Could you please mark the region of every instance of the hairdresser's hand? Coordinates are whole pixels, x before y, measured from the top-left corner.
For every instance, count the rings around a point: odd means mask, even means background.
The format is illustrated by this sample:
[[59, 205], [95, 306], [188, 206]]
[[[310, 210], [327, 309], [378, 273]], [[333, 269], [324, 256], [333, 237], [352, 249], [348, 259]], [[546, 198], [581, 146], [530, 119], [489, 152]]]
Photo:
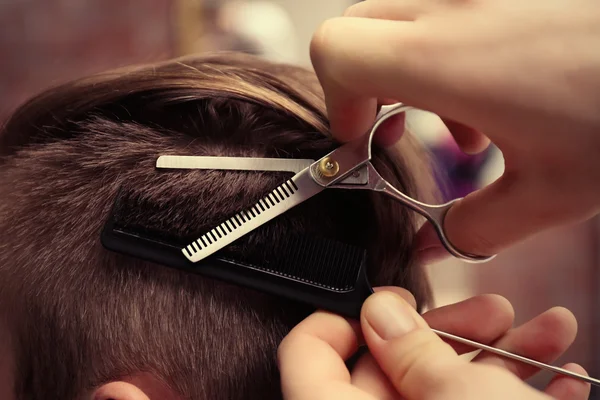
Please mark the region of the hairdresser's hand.
[[[463, 251], [487, 255], [547, 228], [586, 219], [600, 211], [600, 33], [600, 7], [596, 0], [368, 0], [350, 7], [344, 17], [327, 21], [316, 33], [311, 44], [312, 61], [325, 92], [332, 131], [337, 138], [346, 141], [365, 133], [374, 118], [377, 103], [389, 98], [439, 114], [446, 122], [463, 150], [474, 153], [486, 148], [489, 139], [476, 132], [482, 132], [503, 151], [507, 171], [499, 181], [459, 202], [446, 217], [449, 239]], [[381, 139], [385, 142], [396, 140], [398, 135]]]
[[[521, 382], [536, 372], [533, 368], [489, 354], [480, 353], [471, 363], [457, 355], [472, 350], [461, 346], [449, 346], [427, 329], [427, 325], [475, 340], [546, 362], [551, 362], [560, 356], [570, 345], [575, 337], [576, 323], [572, 315], [564, 309], [551, 309], [518, 328], [511, 329], [513, 314], [510, 304], [500, 296], [478, 296], [457, 304], [430, 311], [421, 318], [408, 303], [415, 302], [408, 292], [395, 288], [386, 288], [395, 291], [377, 293], [367, 300], [363, 307], [360, 325], [335, 315], [323, 312], [316, 312], [294, 328], [281, 344], [278, 354], [284, 397], [291, 400], [336, 400], [391, 399], [422, 400], [438, 399], [453, 400], [505, 399], [540, 400], [553, 398], [575, 400], [588, 399], [590, 385], [569, 378], [556, 377], [542, 394]], [[370, 350], [349, 372], [344, 362], [354, 353], [363, 337]], [[585, 374], [581, 367], [571, 364], [565, 368]]]

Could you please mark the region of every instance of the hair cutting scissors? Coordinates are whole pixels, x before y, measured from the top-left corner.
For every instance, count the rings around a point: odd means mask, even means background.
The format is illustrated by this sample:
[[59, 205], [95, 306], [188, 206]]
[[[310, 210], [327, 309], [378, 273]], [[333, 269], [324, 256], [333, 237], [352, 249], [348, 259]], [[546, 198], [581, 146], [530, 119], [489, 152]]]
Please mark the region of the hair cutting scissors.
[[[451, 255], [468, 262], [477, 263], [489, 261], [495, 256], [481, 256], [464, 252], [454, 246], [448, 238], [444, 227], [445, 215], [458, 199], [439, 205], [431, 205], [416, 200], [403, 193], [388, 182], [379, 174], [371, 162], [371, 147], [374, 135], [383, 122], [393, 116], [413, 109], [400, 103], [381, 108], [369, 133], [360, 138], [342, 145], [319, 160], [293, 160], [257, 158], [173, 156], [161, 156], [157, 161], [157, 168], [192, 168], [263, 171], [285, 170], [297, 172], [295, 176], [278, 187], [249, 209], [242, 211], [200, 237], [182, 250], [185, 256], [192, 262], [197, 262], [207, 257], [277, 216], [326, 189], [339, 189], [370, 190], [390, 196], [425, 217], [435, 229], [443, 245]], [[298, 171], [300, 166], [305, 167]]]
[[[482, 256], [466, 253], [458, 249], [448, 240], [444, 227], [445, 217], [448, 211], [458, 199], [439, 205], [431, 205], [420, 202], [406, 195], [385, 180], [377, 171], [371, 162], [371, 146], [374, 134], [384, 121], [393, 116], [413, 109], [400, 103], [381, 108], [369, 133], [361, 138], [343, 145], [318, 160], [255, 158], [240, 157], [160, 156], [155, 167], [163, 169], [194, 169], [295, 172], [294, 176], [272, 191], [247, 210], [240, 212], [204, 234], [181, 251], [190, 262], [199, 262], [214, 253], [260, 226], [326, 189], [343, 189], [370, 190], [382, 193], [393, 198], [422, 215], [433, 225], [442, 243], [451, 255], [466, 261], [476, 263], [488, 261], [495, 256]], [[432, 329], [438, 336], [451, 340], [540, 368], [578, 379], [600, 386], [600, 380], [547, 364], [438, 330]]]

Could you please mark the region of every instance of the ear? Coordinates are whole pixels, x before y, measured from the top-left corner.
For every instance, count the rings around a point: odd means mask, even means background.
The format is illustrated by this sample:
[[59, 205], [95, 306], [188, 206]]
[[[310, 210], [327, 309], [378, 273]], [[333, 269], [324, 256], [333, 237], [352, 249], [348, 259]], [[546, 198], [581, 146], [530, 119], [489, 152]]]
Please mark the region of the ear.
[[103, 385], [94, 391], [94, 393], [91, 399], [96, 400], [150, 400], [146, 394], [136, 386], [132, 384], [124, 382], [112, 382]]

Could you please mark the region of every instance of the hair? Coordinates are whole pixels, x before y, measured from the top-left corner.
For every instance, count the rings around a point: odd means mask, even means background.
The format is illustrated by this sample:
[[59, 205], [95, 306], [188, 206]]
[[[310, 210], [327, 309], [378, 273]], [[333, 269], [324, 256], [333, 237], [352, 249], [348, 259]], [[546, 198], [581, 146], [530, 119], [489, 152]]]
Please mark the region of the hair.
[[[196, 234], [247, 207], [283, 181], [281, 174], [226, 171], [181, 171], [158, 174], [153, 165], [161, 154], [319, 158], [339, 145], [329, 136], [323, 94], [314, 73], [298, 67], [271, 63], [249, 55], [223, 53], [191, 57], [112, 71], [55, 87], [33, 98], [16, 111], [0, 131], [0, 311], [7, 322], [14, 350], [15, 392], [19, 399], [75, 399], [104, 383], [140, 372], [150, 372], [185, 399], [265, 399], [281, 397], [276, 362], [276, 347], [288, 331], [311, 311], [306, 306], [203, 277], [107, 251], [99, 242], [100, 232], [120, 187], [125, 187], [152, 203], [173, 205], [159, 215], [137, 215], [175, 235]], [[258, 245], [284, 240], [289, 229], [315, 232], [365, 247], [368, 251], [368, 274], [372, 285], [397, 285], [409, 289], [422, 307], [431, 297], [425, 272], [412, 261], [411, 246], [417, 222], [409, 210], [393, 200], [362, 191], [329, 190], [277, 218], [253, 240]], [[417, 192], [415, 179], [428, 180], [416, 145], [404, 139], [398, 148], [374, 149], [373, 164], [387, 180], [411, 196]]]

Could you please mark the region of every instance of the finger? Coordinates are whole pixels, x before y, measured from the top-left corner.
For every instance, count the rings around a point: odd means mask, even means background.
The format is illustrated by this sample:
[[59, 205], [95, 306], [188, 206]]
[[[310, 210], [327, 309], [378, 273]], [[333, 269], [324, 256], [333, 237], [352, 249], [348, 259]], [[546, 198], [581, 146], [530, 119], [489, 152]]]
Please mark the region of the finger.
[[[356, 363], [351, 373], [351, 379], [352, 385], [380, 400], [386, 400], [399, 399], [398, 393], [388, 379], [370, 353], [366, 353]], [[391, 292], [402, 297], [413, 309], [416, 309], [416, 300], [410, 292], [403, 288], [393, 286], [375, 287], [374, 290], [376, 293], [383, 292]]]
[[380, 400], [393, 400], [400, 399], [400, 396], [385, 374], [381, 369], [371, 354], [367, 353], [360, 358], [352, 372], [352, 378], [351, 376], [352, 385], [376, 398]]
[[[564, 353], [574, 341], [577, 331], [577, 322], [572, 313], [566, 309], [557, 306], [545, 312], [519, 327], [512, 329], [493, 346], [498, 348], [546, 363], [551, 363]], [[475, 362], [495, 365], [504, 367], [522, 379], [527, 379], [539, 371], [536, 367], [488, 353], [482, 352], [471, 361]]]
[[[379, 146], [388, 147], [393, 145], [399, 141], [406, 131], [406, 113], [399, 113], [385, 120], [377, 129], [374, 136], [374, 140]], [[398, 100], [390, 99], [378, 99], [377, 103], [377, 115], [380, 111], [382, 106], [395, 104], [400, 102]]]
[[440, 240], [437, 232], [430, 222], [425, 222], [416, 234], [413, 244], [414, 251], [416, 262], [420, 265], [428, 265], [450, 257], [450, 254], [442, 244]]
[[[509, 152], [503, 150], [507, 168], [502, 177], [484, 188], [468, 195], [454, 204], [447, 213], [444, 222], [447, 237], [453, 245], [466, 252], [481, 255], [491, 255], [508, 246], [550, 228], [591, 218], [598, 210], [588, 207], [587, 197], [581, 198], [580, 207], [573, 207], [566, 197], [569, 193], [570, 181], [562, 180], [561, 174], [551, 162], [537, 164], [532, 162], [525, 168], [509, 156]], [[592, 210], [586, 214], [580, 210]], [[557, 191], [558, 186], [564, 189]]]
[[415, 19], [420, 15], [431, 9], [431, 2], [422, 0], [367, 0], [353, 5], [346, 9], [344, 13], [344, 17], [354, 17], [378, 19], [389, 20], [397, 20], [410, 21]]
[[[374, 120], [377, 104], [376, 99], [393, 98], [412, 106], [456, 119], [474, 118], [470, 111], [473, 107], [472, 100], [457, 87], [457, 82], [465, 78], [459, 74], [464, 65], [455, 58], [447, 48], [425, 23], [412, 22], [408, 20], [389, 20], [349, 17], [340, 17], [325, 21], [313, 35], [310, 46], [310, 56], [315, 71], [324, 91], [330, 125], [334, 137], [342, 141], [352, 140], [367, 132]], [[452, 63], [459, 64], [457, 68], [450, 68]]]
[[[313, 65], [325, 93], [328, 115], [333, 136], [342, 141], [352, 140], [366, 133], [373, 122], [376, 114], [377, 98], [397, 98], [400, 85], [410, 91], [412, 83], [412, 74], [403, 71], [403, 65], [409, 65], [413, 62], [408, 58], [399, 59], [404, 49], [417, 33], [401, 22], [356, 18], [337, 18], [326, 21], [316, 32], [312, 39], [310, 52]], [[420, 57], [417, 51], [414, 57]], [[366, 60], [378, 60], [370, 63]]]
[[428, 328], [426, 323], [410, 305], [403, 301], [401, 297], [389, 292], [381, 292], [370, 296], [363, 305], [361, 317], [361, 324], [366, 341], [373, 356], [392, 384], [400, 394], [409, 399], [417, 398], [426, 399], [434, 392], [438, 393], [452, 385], [452, 381], [446, 373], [451, 367], [467, 364], [458, 357], [454, 350], [440, 339]]
[[350, 383], [350, 375], [344, 362], [358, 349], [358, 337], [355, 328], [345, 319], [336, 315], [320, 311], [312, 314], [295, 327], [284, 339], [278, 349], [278, 358], [283, 392], [286, 398], [302, 398], [301, 394], [308, 388], [327, 386], [330, 382]]
[[443, 398], [449, 400], [484, 398], [490, 394], [503, 394], [502, 399], [508, 394], [514, 398], [541, 399], [537, 392], [508, 372], [500, 368], [469, 363], [459, 357], [453, 349], [445, 343], [430, 330], [422, 317], [399, 296], [389, 292], [381, 292], [370, 296], [363, 305], [361, 316], [361, 327], [371, 353], [392, 384], [405, 400], [426, 400]]
[[490, 141], [486, 136], [474, 129], [465, 125], [452, 120], [443, 118], [443, 121], [454, 138], [461, 150], [467, 154], [479, 154], [488, 148]]
[[[558, 375], [554, 377], [545, 390], [545, 393], [558, 400], [584, 400], [589, 398], [591, 388], [590, 384], [576, 379], [561, 375]], [[586, 376], [588, 375], [584, 368], [576, 364], [566, 364], [563, 368], [576, 373]]]
[[455, 203], [449, 211], [444, 221], [446, 233], [450, 242], [462, 251], [478, 255], [486, 256], [496, 254], [499, 250], [517, 242], [560, 222], [560, 216], [554, 202], [550, 199], [540, 200], [540, 193], [553, 193], [549, 188], [543, 188], [539, 186], [549, 184], [524, 176], [525, 171], [519, 175], [510, 171], [506, 171], [502, 177], [488, 186], [469, 195]]
[[[350, 384], [350, 374], [346, 367], [345, 361], [357, 352], [358, 345], [362, 338], [362, 333], [358, 324], [347, 320], [342, 317], [326, 312], [318, 311], [311, 315], [295, 327], [280, 344], [278, 351], [278, 360], [283, 391], [286, 397], [299, 396], [301, 399], [309, 387], [312, 398], [329, 398], [327, 394], [334, 387], [350, 396], [360, 396], [359, 392], [340, 386], [344, 383]], [[373, 290], [392, 292], [414, 306], [416, 302], [412, 294], [403, 288], [395, 287], [378, 287]], [[317, 396], [316, 387], [321, 394]]]
[[[351, 374], [351, 381], [354, 386], [380, 400], [386, 400], [399, 399], [399, 395], [370, 353], [365, 353], [358, 361], [354, 367]], [[392, 286], [384, 286], [382, 287], [375, 287], [374, 290], [377, 293], [386, 291], [394, 293], [400, 296], [414, 309], [417, 307], [416, 300], [410, 292], [403, 288]]]
[[[399, 101], [399, 100], [389, 98], [385, 98], [383, 99], [379, 99], [378, 102], [378, 107], [385, 105], [392, 105], [400, 102]], [[378, 110], [379, 112], [379, 107]]]
[[[514, 320], [514, 311], [511, 303], [502, 296], [490, 294], [473, 297], [461, 302], [441, 307], [427, 312], [423, 316], [430, 327], [485, 344], [493, 343], [511, 328]], [[451, 341], [446, 341], [459, 354], [475, 351], [472, 347]]]
[[375, 133], [374, 137], [374, 141], [380, 146], [384, 147], [388, 147], [393, 145], [401, 139], [405, 132], [405, 119], [406, 121], [405, 113], [401, 113], [391, 117], [386, 120], [380, 125]]

